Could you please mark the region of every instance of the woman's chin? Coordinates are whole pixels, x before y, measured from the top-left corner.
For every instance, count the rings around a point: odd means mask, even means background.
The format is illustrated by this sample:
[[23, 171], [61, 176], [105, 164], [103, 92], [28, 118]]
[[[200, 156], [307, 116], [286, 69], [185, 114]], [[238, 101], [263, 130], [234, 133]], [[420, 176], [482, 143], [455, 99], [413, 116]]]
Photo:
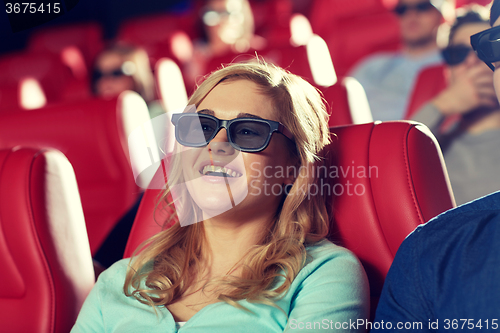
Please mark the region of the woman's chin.
[[210, 178], [208, 177], [203, 177], [188, 183], [187, 185], [188, 191], [193, 200], [196, 204], [203, 212], [205, 216], [209, 218], [217, 216], [232, 209], [244, 200], [248, 194], [248, 185], [245, 179], [233, 179], [227, 178], [227, 183], [216, 179], [212, 182], [202, 178]]

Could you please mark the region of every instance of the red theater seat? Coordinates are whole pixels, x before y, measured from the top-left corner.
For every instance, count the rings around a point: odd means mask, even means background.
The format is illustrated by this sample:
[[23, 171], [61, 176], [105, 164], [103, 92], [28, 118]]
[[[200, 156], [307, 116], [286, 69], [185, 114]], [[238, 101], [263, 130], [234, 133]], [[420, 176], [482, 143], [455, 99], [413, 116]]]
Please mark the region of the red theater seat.
[[[332, 239], [341, 243], [351, 250], [359, 257], [367, 272], [370, 282], [373, 314], [377, 303], [384, 280], [398, 247], [407, 235], [418, 225], [426, 222], [433, 217], [455, 206], [454, 199], [441, 152], [437, 142], [427, 127], [415, 122], [401, 122], [381, 122], [331, 128], [332, 132], [336, 134], [331, 145], [325, 151], [325, 157], [333, 166], [337, 165], [341, 174], [338, 178], [332, 177], [332, 195], [330, 199], [333, 224]], [[349, 183], [351, 191], [349, 196]]]
[[397, 17], [383, 5], [381, 0], [363, 0], [355, 1], [333, 0], [316, 0], [313, 4], [309, 18], [314, 32], [324, 38], [328, 45], [335, 68], [338, 76], [345, 76], [358, 61], [371, 54], [381, 51], [390, 51], [399, 49], [400, 43], [399, 23]]
[[439, 64], [441, 65], [432, 66], [422, 70], [418, 76], [413, 89], [408, 107], [406, 112], [405, 119], [411, 119], [414, 114], [427, 102], [433, 98], [446, 88], [447, 85], [444, 73], [444, 64]]
[[236, 53], [230, 52], [218, 57], [211, 58], [206, 67], [206, 74], [210, 73], [220, 68], [225, 65], [232, 63], [251, 61], [255, 60], [257, 55], [264, 58], [266, 62], [271, 63], [286, 69], [293, 73], [302, 77], [314, 85], [314, 82], [309, 62], [306, 46], [299, 46], [285, 45], [287, 46], [274, 47], [270, 47], [259, 50], [250, 50], [244, 53]]
[[491, 0], [456, 0], [455, 5], [456, 8], [464, 7], [469, 5], [478, 4], [482, 6], [489, 6], [487, 5], [491, 4]]
[[54, 26], [38, 30], [31, 35], [28, 44], [28, 49], [32, 51], [41, 52], [50, 52], [59, 55], [65, 48], [73, 46], [77, 48], [81, 53], [85, 61], [86, 69], [90, 70], [93, 66], [94, 59], [104, 46], [102, 28], [98, 22], [87, 22], [85, 23], [79, 23]]
[[[347, 247], [359, 257], [367, 272], [370, 282], [373, 314], [377, 303], [384, 280], [398, 247], [407, 235], [419, 225], [426, 222], [433, 217], [455, 206], [454, 199], [441, 152], [435, 139], [428, 129], [419, 123], [402, 121], [398, 122], [372, 123], [331, 128], [333, 143], [326, 148], [324, 152], [328, 174], [322, 185], [322, 190], [328, 202], [332, 221], [331, 239]], [[161, 225], [171, 213], [163, 203], [155, 210], [160, 190], [148, 189], [143, 198], [125, 252], [125, 257], [130, 256], [139, 244], [162, 229]], [[161, 182], [163, 176], [161, 169], [156, 175]]]
[[17, 87], [22, 80], [29, 78], [35, 79], [40, 83], [48, 103], [59, 102], [71, 98], [77, 98], [84, 97], [88, 92], [85, 79], [80, 80], [75, 77], [70, 69], [62, 61], [60, 55], [49, 53], [14, 52], [0, 56], [0, 85], [7, 85], [13, 87]]
[[337, 82], [336, 84], [330, 87], [322, 89], [323, 95], [327, 103], [327, 110], [330, 115], [329, 120], [329, 126], [336, 126], [352, 124], [353, 122], [349, 106], [347, 89], [341, 82]]
[[21, 105], [20, 100], [21, 99], [20, 95], [20, 91], [19, 84], [0, 84], [0, 111], [7, 109], [13, 109], [20, 108]]
[[149, 115], [144, 102], [136, 93], [127, 92], [117, 98], [106, 100], [95, 99], [86, 101], [53, 105], [42, 109], [20, 112], [5, 112], [0, 115], [0, 148], [8, 148], [20, 145], [42, 148], [48, 147], [56, 149], [64, 153], [75, 169], [88, 231], [91, 249], [94, 254], [115, 225], [134, 203], [140, 193], [140, 189], [136, 186], [128, 155], [127, 138], [131, 128], [138, 126], [145, 120], [149, 120]]
[[328, 111], [330, 115], [329, 122], [329, 127], [336, 126], [373, 122], [373, 120], [364, 89], [356, 79], [350, 77], [346, 77], [332, 86], [325, 88], [321, 88], [324, 97], [327, 102]]
[[0, 320], [2, 332], [59, 333], [69, 332], [76, 319], [81, 306], [94, 283], [94, 273], [82, 209], [79, 199], [78, 190], [73, 170], [67, 159], [59, 151], [25, 148], [0, 150], [0, 263], [2, 270], [0, 277]]
[[186, 32], [192, 38], [197, 38], [196, 29], [195, 31], [196, 25], [197, 13], [193, 11], [193, 13], [183, 14], [155, 14], [142, 16], [130, 19], [123, 23], [119, 30], [117, 39], [131, 42], [148, 44], [161, 41], [170, 35], [172, 31], [180, 30]]
[[358, 16], [375, 14], [384, 9], [384, 5], [381, 0], [359, 0], [355, 1], [333, 0], [315, 0], [311, 6], [309, 17], [312, 25], [315, 32], [321, 32], [329, 29], [331, 23], [335, 20], [339, 18], [353, 17]]
[[192, 56], [192, 39], [195, 38], [195, 23], [193, 15], [186, 15], [159, 14], [139, 17], [127, 21], [121, 26], [116, 39], [119, 41], [143, 47], [149, 55], [152, 68], [153, 70], [157, 61], [164, 57], [170, 58], [180, 63], [190, 60]]
[[400, 47], [400, 40], [399, 25], [394, 14], [387, 11], [381, 12], [382, 13], [365, 16], [359, 16], [351, 18], [341, 18], [332, 22], [328, 31], [324, 33], [318, 32], [318, 34], [324, 38], [328, 46], [338, 75], [341, 76], [347, 75], [354, 65], [366, 57], [377, 52], [398, 50]]
[[256, 35], [264, 37], [270, 45], [284, 45], [289, 44], [290, 34], [290, 22], [293, 12], [293, 4], [291, 0], [267, 0], [265, 1], [251, 1], [251, 5], [254, 19], [255, 31]]

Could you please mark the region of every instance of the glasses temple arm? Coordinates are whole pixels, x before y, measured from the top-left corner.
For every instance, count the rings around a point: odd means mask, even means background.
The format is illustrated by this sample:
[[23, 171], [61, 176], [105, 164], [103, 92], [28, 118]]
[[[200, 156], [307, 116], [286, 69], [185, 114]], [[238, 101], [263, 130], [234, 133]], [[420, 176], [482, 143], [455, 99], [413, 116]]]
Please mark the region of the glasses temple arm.
[[291, 140], [294, 141], [294, 137], [293, 135], [283, 124], [279, 123], [278, 129], [280, 133], [281, 133]]

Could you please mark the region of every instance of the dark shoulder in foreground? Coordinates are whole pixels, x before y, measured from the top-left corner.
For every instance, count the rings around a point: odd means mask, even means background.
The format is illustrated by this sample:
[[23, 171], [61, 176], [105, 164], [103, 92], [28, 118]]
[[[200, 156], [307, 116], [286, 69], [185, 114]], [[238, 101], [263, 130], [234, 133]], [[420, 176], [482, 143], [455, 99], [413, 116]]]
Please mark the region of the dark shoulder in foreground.
[[376, 322], [388, 322], [393, 325], [388, 331], [397, 331], [397, 324], [409, 322], [422, 324], [421, 331], [445, 332], [453, 328], [453, 324], [465, 318], [472, 320], [466, 324], [483, 326], [482, 332], [500, 328], [500, 319], [497, 312], [500, 307], [500, 289], [497, 284], [500, 279], [500, 191], [447, 211], [421, 226], [408, 236], [399, 248], [386, 279], [376, 314]]
[[494, 220], [500, 221], [500, 191], [498, 191], [470, 202], [449, 210], [432, 219], [428, 222], [416, 228], [414, 232], [407, 237], [416, 237], [420, 238], [433, 237], [436, 233], [461, 233], [465, 231], [464, 229], [476, 229]]

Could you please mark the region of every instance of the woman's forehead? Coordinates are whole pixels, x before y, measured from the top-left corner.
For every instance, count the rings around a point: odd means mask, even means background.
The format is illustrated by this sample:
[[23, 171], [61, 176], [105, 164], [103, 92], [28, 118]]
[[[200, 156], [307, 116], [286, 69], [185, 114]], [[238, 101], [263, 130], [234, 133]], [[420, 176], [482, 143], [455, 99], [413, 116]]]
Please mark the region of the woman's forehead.
[[261, 87], [252, 81], [244, 79], [223, 81], [212, 89], [198, 106], [197, 109], [199, 111], [205, 109], [212, 110], [216, 117], [223, 119], [230, 119], [234, 118], [240, 113], [245, 113], [252, 114], [265, 119], [274, 120], [274, 104], [270, 97], [262, 93]]

